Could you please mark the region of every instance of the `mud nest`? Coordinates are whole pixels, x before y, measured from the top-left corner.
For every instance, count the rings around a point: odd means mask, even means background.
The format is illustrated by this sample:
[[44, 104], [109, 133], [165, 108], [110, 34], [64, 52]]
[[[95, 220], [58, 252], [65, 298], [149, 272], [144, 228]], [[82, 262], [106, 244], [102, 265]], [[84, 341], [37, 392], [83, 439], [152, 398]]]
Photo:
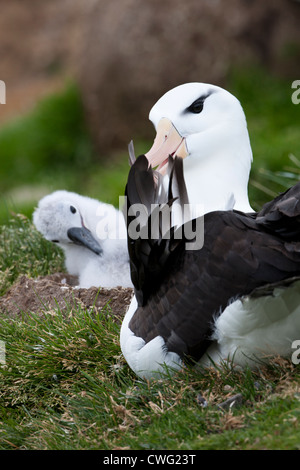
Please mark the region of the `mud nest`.
[[49, 310], [58, 309], [62, 312], [70, 312], [70, 308], [75, 308], [82, 307], [88, 309], [92, 308], [99, 311], [109, 306], [111, 313], [116, 316], [117, 320], [122, 321], [133, 294], [133, 290], [129, 288], [118, 287], [110, 289], [94, 287], [87, 289], [77, 287], [77, 278], [64, 273], [57, 273], [51, 275], [32, 278], [21, 276], [17, 282], [0, 298], [0, 314], [12, 317], [16, 317], [25, 313], [37, 313], [42, 316], [45, 316]]

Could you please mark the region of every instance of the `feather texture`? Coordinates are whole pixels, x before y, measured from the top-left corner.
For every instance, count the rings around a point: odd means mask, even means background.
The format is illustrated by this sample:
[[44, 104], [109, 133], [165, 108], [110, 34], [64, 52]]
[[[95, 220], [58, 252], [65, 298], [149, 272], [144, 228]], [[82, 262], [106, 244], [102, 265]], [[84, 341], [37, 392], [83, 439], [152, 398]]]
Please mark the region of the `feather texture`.
[[[156, 239], [128, 239], [132, 279], [139, 306], [129, 322], [129, 327], [136, 337], [140, 337], [147, 343], [158, 336], [163, 338], [168, 351], [177, 353], [181, 358], [188, 356], [198, 361], [210, 345], [215, 320], [222, 311], [234, 300], [241, 298], [266, 285], [279, 284], [283, 281], [288, 283], [290, 278], [300, 276], [299, 222], [300, 183], [262, 208], [257, 214], [246, 214], [236, 211], [218, 211], [206, 214], [204, 218], [204, 245], [202, 249], [189, 251], [185, 250], [185, 230], [182, 230], [182, 240], [175, 238], [175, 227], [171, 228], [168, 239], [163, 237]], [[149, 201], [154, 201], [161, 205], [172, 204], [175, 199], [181, 204], [186, 204], [186, 199], [182, 165], [178, 157], [169, 161], [171, 169], [168, 197], [159, 191], [160, 183], [156, 184], [153, 172], [149, 167], [144, 156], [140, 156], [130, 171], [126, 190], [129, 206], [135, 201], [145, 202], [150, 210]], [[152, 215], [150, 211], [146, 224], [149, 230]], [[192, 221], [194, 229], [198, 219]]]

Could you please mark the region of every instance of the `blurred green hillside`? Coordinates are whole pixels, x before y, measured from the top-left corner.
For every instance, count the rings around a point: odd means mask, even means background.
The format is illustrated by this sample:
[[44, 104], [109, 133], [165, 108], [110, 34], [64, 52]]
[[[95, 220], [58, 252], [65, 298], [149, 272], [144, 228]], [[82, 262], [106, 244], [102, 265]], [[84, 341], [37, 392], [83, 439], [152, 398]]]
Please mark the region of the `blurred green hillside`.
[[[10, 216], [10, 211], [23, 213], [29, 216], [40, 197], [56, 189], [67, 189], [91, 196], [118, 206], [118, 197], [123, 194], [128, 172], [128, 157], [126, 148], [121, 152], [99, 157], [94, 150], [84, 118], [79, 91], [74, 83], [66, 83], [63, 90], [40, 101], [30, 113], [0, 127], [0, 223], [5, 223]], [[300, 106], [294, 105], [291, 100], [292, 91], [290, 82], [274, 78], [262, 69], [233, 70], [229, 76], [226, 88], [238, 97], [246, 113], [254, 157], [249, 190], [251, 203], [257, 208], [274, 194], [284, 189], [284, 184], [290, 186], [298, 177], [297, 161], [291, 163], [290, 155], [300, 159], [299, 124]], [[132, 136], [137, 154], [146, 151], [152, 143], [140, 141], [132, 128]], [[278, 177], [277, 173], [287, 169], [292, 171]]]
[[256, 210], [271, 197], [295, 183], [299, 178], [300, 142], [299, 126], [300, 122], [300, 105], [294, 105], [291, 99], [293, 91], [291, 87], [292, 82], [275, 78], [262, 69], [254, 68], [245, 70], [236, 70], [230, 76], [228, 89], [239, 98], [245, 111], [253, 153], [253, 161], [249, 188], [250, 200]]

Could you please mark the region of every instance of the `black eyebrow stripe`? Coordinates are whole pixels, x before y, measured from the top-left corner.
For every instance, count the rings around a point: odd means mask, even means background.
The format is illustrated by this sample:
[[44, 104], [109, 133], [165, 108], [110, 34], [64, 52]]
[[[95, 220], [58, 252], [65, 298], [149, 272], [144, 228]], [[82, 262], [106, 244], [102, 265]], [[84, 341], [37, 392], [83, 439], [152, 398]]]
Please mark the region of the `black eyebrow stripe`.
[[215, 92], [215, 90], [211, 90], [206, 93], [207, 94], [202, 95], [195, 100], [181, 113], [184, 114], [188, 112], [189, 112], [190, 108], [198, 101], [200, 101], [200, 100], [204, 102], [209, 96]]

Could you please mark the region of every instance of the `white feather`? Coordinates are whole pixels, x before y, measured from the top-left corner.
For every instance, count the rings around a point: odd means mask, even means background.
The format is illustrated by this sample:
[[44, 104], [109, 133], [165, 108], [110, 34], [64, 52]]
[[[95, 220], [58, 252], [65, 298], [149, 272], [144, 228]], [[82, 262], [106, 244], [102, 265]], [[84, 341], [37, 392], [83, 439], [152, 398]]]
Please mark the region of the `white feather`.
[[[123, 214], [113, 206], [79, 194], [62, 190], [48, 195], [41, 199], [33, 215], [33, 221], [36, 227], [48, 241], [56, 240], [58, 244], [64, 251], [66, 269], [70, 274], [79, 276], [79, 286], [88, 288], [92, 286], [109, 288], [119, 286], [132, 287], [127, 246], [127, 233]], [[99, 243], [103, 251], [101, 257], [85, 247], [74, 244], [68, 237], [67, 232], [72, 226], [81, 227], [82, 223], [90, 230], [93, 236]], [[74, 206], [77, 210], [74, 215], [70, 210], [70, 206]]]
[[146, 344], [142, 338], [136, 337], [129, 327], [129, 323], [137, 308], [137, 302], [134, 295], [121, 326], [120, 339], [120, 343], [122, 352], [132, 370], [140, 377], [146, 379], [150, 379], [162, 377], [166, 372], [166, 367], [169, 367], [175, 370], [182, 368], [182, 362], [180, 358], [176, 353], [167, 351], [164, 340], [161, 336], [158, 336]]

